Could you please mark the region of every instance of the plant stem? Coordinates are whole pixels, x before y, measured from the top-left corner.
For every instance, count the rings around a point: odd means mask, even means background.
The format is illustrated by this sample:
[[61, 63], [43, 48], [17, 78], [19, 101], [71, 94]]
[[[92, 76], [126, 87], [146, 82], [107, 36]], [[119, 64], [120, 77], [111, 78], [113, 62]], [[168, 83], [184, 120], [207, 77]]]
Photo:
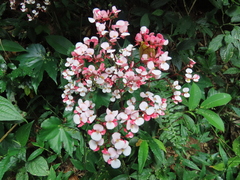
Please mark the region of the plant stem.
[[5, 133], [3, 137], [0, 139], [0, 144], [7, 136], [18, 124], [17, 123], [15, 124], [14, 125], [11, 129], [9, 129], [7, 133]]

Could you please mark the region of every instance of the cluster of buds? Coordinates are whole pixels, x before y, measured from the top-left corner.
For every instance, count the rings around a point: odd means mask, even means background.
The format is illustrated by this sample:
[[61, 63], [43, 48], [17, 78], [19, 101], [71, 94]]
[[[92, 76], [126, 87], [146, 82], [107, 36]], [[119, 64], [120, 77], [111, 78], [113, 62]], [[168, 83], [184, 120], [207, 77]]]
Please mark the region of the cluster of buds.
[[[140, 32], [135, 36], [136, 46], [140, 46], [140, 57], [137, 59], [131, 56], [136, 49], [134, 45], [130, 44], [121, 49], [116, 50], [116, 45], [118, 40], [130, 35], [128, 31], [128, 27], [129, 23], [127, 21], [119, 20], [114, 24], [112, 24], [120, 11], [114, 5], [111, 11], [106, 11], [95, 8], [93, 11], [93, 17], [88, 19], [91, 23], [95, 23], [100, 39], [94, 35], [92, 38], [85, 37], [82, 42], [78, 42], [75, 47], [75, 50], [71, 53], [72, 57], [67, 59], [65, 64], [66, 68], [63, 72], [63, 76], [68, 82], [62, 95], [63, 101], [66, 105], [66, 110], [74, 112], [73, 120], [80, 128], [86, 124], [90, 125], [88, 131], [90, 149], [101, 152], [104, 160], [114, 168], [119, 168], [121, 165], [120, 156], [129, 156], [131, 152], [131, 148], [127, 139], [134, 137], [134, 134], [138, 132], [141, 126], [147, 121], [163, 116], [167, 107], [167, 99], [160, 96], [149, 91], [141, 92], [141, 87], [145, 86], [152, 81], [161, 79], [162, 72], [168, 70], [170, 66], [167, 61], [171, 60], [167, 52], [163, 52], [163, 46], [168, 44], [168, 40], [165, 40], [161, 34], [150, 33], [147, 27], [141, 27]], [[106, 111], [101, 110], [100, 115], [92, 98], [99, 90], [109, 95], [109, 101], [110, 107], [106, 107]], [[114, 109], [113, 104], [121, 104], [119, 109]], [[136, 98], [133, 94], [136, 90], [140, 90]], [[179, 95], [190, 96], [183, 88], [184, 93]], [[174, 101], [180, 102], [179, 98], [176, 96]], [[175, 82], [176, 89], [180, 89], [177, 84], [179, 83]], [[133, 96], [129, 100], [129, 94]]]
[[23, 12], [27, 12], [28, 21], [32, 21], [33, 19], [37, 18], [40, 12], [46, 12], [47, 9], [46, 6], [50, 5], [50, 1], [49, 0], [45, 0], [41, 3], [37, 2], [34, 0], [25, 0], [22, 2], [18, 3], [17, 4], [15, 0], [9, 0], [10, 4], [10, 8], [13, 10], [16, 10], [17, 6], [20, 5], [20, 10]]

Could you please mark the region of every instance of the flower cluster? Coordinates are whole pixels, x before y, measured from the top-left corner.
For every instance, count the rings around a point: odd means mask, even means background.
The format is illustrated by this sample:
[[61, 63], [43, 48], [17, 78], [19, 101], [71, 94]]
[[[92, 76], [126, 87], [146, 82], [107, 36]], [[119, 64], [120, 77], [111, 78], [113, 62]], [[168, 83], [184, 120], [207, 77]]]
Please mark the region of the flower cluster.
[[[96, 36], [90, 38], [85, 37], [82, 42], [77, 43], [73, 52], [71, 53], [72, 57], [68, 58], [65, 64], [66, 68], [63, 72], [63, 77], [69, 82], [64, 86], [64, 91], [62, 95], [63, 101], [66, 105], [66, 110], [74, 112], [73, 121], [80, 127], [89, 124], [91, 128], [88, 131], [89, 139], [89, 147], [94, 151], [101, 151], [104, 160], [114, 168], [119, 168], [121, 165], [120, 156], [129, 156], [131, 152], [131, 148], [129, 145], [128, 139], [133, 137], [135, 133], [139, 132], [140, 127], [144, 122], [163, 116], [167, 107], [167, 99], [151, 92], [142, 90], [141, 87], [146, 86], [150, 82], [161, 79], [162, 73], [170, 68], [168, 61], [171, 60], [167, 51], [163, 51], [163, 47], [169, 43], [161, 34], [150, 33], [147, 27], [141, 27], [140, 32], [135, 36], [136, 45], [130, 44], [123, 48], [117, 50], [116, 46], [119, 39], [129, 36], [128, 27], [129, 23], [127, 21], [119, 20], [112, 24], [120, 11], [114, 5], [111, 11], [107, 11], [96, 8], [93, 11], [93, 17], [88, 20], [96, 25], [97, 33], [101, 39]], [[109, 106], [100, 110], [96, 108], [96, 102], [92, 97], [100, 90], [102, 93], [110, 95], [108, 101]], [[189, 98], [188, 89], [183, 88], [183, 93], [174, 93], [174, 102], [180, 102], [181, 95]], [[140, 58], [134, 58], [132, 53], [136, 50], [135, 46], [140, 46]], [[180, 90], [181, 87], [176, 80], [173, 85], [175, 89]], [[119, 108], [113, 108], [115, 104], [121, 104]], [[134, 93], [139, 90], [138, 96], [134, 98]], [[129, 100], [129, 95], [133, 95]]]
[[46, 12], [47, 8], [45, 7], [50, 5], [50, 1], [49, 0], [45, 0], [41, 3], [37, 2], [34, 0], [25, 0], [22, 2], [18, 3], [14, 0], [9, 0], [11, 9], [14, 10], [16, 10], [17, 7], [20, 3], [20, 10], [23, 12], [28, 12], [27, 17], [28, 17], [28, 21], [32, 21], [33, 19], [37, 18], [40, 12]]

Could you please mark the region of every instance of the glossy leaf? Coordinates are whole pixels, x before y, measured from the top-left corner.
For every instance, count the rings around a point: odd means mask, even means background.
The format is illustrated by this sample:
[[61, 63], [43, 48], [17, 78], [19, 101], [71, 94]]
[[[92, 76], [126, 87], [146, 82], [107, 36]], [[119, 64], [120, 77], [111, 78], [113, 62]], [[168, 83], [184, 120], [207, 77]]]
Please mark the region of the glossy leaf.
[[29, 173], [35, 176], [47, 176], [49, 173], [49, 168], [46, 160], [41, 156], [40, 156], [35, 159], [26, 163], [26, 168]]
[[196, 110], [196, 114], [197, 113], [201, 115], [207, 119], [209, 123], [218, 129], [222, 131], [224, 131], [224, 124], [222, 120], [219, 115], [214, 112], [210, 110], [204, 109], [200, 109]]
[[26, 51], [21, 45], [16, 42], [8, 40], [0, 40], [0, 51], [6, 51], [17, 52], [21, 52]]
[[228, 69], [222, 74], [239, 74], [240, 72], [240, 68], [232, 67]]
[[189, 93], [190, 93], [189, 101], [188, 106], [190, 110], [194, 110], [199, 104], [200, 100], [202, 96], [202, 93], [200, 89], [197, 84], [193, 83], [192, 87], [191, 88]]
[[138, 169], [139, 173], [142, 173], [144, 167], [148, 156], [149, 147], [148, 146], [148, 142], [145, 140], [144, 139], [141, 143], [140, 148], [139, 146], [138, 157]]
[[203, 108], [207, 109], [210, 108], [224, 105], [228, 103], [231, 100], [231, 96], [229, 94], [225, 93], [217, 93], [219, 94], [215, 94], [207, 98], [207, 99], [202, 102], [200, 107]]
[[212, 39], [210, 43], [209, 44], [208, 51], [206, 52], [211, 53], [217, 51], [221, 46], [222, 48], [224, 35], [222, 34], [220, 34], [218, 35]]
[[49, 45], [55, 49], [55, 51], [56, 51], [61, 54], [65, 55], [69, 55], [70, 53], [68, 52], [69, 48], [72, 48], [74, 46], [69, 40], [62, 36], [56, 35], [50, 35], [46, 37], [46, 40]]
[[30, 123], [25, 124], [18, 128], [18, 130], [16, 132], [15, 137], [16, 135], [16, 140], [23, 146], [25, 146], [26, 145], [29, 138], [30, 133], [32, 126], [32, 125], [34, 121], [33, 121]]
[[0, 97], [0, 121], [15, 121], [20, 122], [24, 119], [21, 114], [20, 114], [9, 100], [1, 96]]
[[149, 146], [151, 150], [159, 162], [163, 163], [165, 159], [164, 160], [164, 156], [163, 152], [158, 145], [154, 140], [150, 140], [149, 142]]

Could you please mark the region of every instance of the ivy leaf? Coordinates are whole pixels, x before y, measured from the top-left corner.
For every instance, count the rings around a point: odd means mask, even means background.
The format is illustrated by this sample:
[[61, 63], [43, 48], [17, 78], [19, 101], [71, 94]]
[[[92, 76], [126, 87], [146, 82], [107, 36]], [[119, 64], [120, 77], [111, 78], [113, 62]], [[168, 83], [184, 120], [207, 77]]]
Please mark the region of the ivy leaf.
[[219, 94], [215, 94], [209, 97], [205, 100], [202, 103], [200, 107], [203, 108], [207, 109], [210, 108], [224, 105], [228, 103], [231, 99], [231, 96], [229, 94], [225, 93], [217, 93]]
[[196, 113], [201, 115], [205, 117], [211, 125], [212, 125], [218, 129], [222, 131], [224, 131], [224, 124], [222, 120], [219, 115], [214, 112], [210, 110], [204, 109], [200, 109], [196, 110]]
[[142, 140], [142, 143], [141, 141], [140, 147], [138, 153], [138, 169], [139, 173], [142, 173], [142, 171], [146, 162], [148, 154], [149, 147], [147, 142], [146, 140]]
[[29, 173], [35, 176], [47, 176], [49, 173], [49, 168], [46, 160], [41, 156], [40, 156], [35, 159], [26, 163], [26, 168]]
[[190, 94], [188, 106], [190, 110], [194, 110], [199, 104], [200, 100], [202, 96], [202, 93], [199, 87], [194, 83], [193, 84], [190, 90]]
[[72, 131], [68, 130], [71, 129], [64, 124], [62, 124], [62, 122], [59, 118], [55, 117], [52, 116], [44, 121], [41, 125], [42, 129], [40, 132], [39, 139], [37, 140], [42, 141], [47, 141], [51, 148], [58, 154], [62, 153], [61, 152], [62, 147], [63, 148], [67, 151], [70, 156], [72, 156], [74, 145], [74, 141], [76, 138], [79, 139], [79, 137], [77, 137], [75, 133], [79, 133], [78, 131], [72, 128]]
[[12, 104], [9, 100], [1, 96], [0, 97], [0, 121], [12, 121], [23, 122], [21, 121], [25, 119], [22, 116]]
[[26, 51], [21, 45], [13, 41], [7, 40], [0, 40], [0, 51], [4, 51], [19, 52]]
[[65, 55], [69, 55], [69, 54], [68, 50], [74, 46], [69, 40], [62, 36], [56, 35], [50, 35], [46, 37], [46, 40], [49, 45], [55, 49], [55, 51], [56, 51], [61, 54]]

